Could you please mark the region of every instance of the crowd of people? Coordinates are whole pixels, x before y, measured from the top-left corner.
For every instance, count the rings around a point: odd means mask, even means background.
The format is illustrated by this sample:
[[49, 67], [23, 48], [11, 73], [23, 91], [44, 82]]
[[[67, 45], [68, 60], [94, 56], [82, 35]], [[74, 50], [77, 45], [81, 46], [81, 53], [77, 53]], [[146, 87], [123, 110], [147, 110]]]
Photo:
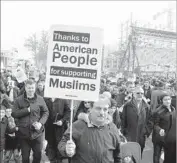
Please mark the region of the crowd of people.
[[[128, 148], [121, 154], [121, 145], [126, 144], [123, 139], [127, 142], [135, 142], [140, 146], [141, 158], [147, 138], [152, 136], [153, 148], [153, 163], [160, 163], [160, 159], [162, 151], [164, 152], [164, 163], [176, 163], [176, 79], [170, 79], [162, 77], [136, 77], [135, 81], [127, 78], [119, 78], [116, 83], [111, 81], [104, 77], [101, 78], [100, 85], [100, 93], [99, 100], [95, 102], [91, 101], [74, 101], [74, 110], [72, 130], [72, 141], [70, 138], [70, 131], [71, 101], [66, 99], [52, 98], [48, 98], [44, 97], [45, 81], [45, 73], [40, 73], [38, 77], [34, 76], [34, 72], [30, 68], [29, 64], [26, 64], [26, 69], [23, 70], [18, 64], [17, 73], [15, 76], [11, 71], [4, 70], [1, 72], [0, 87], [1, 97], [0, 120], [1, 135], [0, 140], [0, 162], [8, 163], [13, 158], [16, 163], [20, 163], [22, 158], [22, 163], [29, 163], [30, 159], [31, 149], [33, 156], [33, 163], [40, 163], [44, 149], [48, 158], [51, 163], [62, 163], [62, 159], [68, 159], [68, 162], [75, 163], [139, 163], [132, 148]], [[46, 147], [44, 142], [48, 142]]]

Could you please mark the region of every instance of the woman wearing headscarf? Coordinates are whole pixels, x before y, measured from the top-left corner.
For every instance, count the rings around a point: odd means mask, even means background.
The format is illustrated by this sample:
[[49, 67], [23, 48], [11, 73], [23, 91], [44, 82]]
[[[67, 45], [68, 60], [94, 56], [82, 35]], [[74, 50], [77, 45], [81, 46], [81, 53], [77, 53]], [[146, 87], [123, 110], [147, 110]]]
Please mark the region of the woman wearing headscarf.
[[78, 116], [82, 115], [80, 114], [83, 113], [87, 113], [85, 114], [89, 113], [89, 111], [93, 106], [93, 102], [87, 101], [82, 101], [79, 106], [74, 117], [73, 121], [76, 122], [74, 121], [78, 120]]

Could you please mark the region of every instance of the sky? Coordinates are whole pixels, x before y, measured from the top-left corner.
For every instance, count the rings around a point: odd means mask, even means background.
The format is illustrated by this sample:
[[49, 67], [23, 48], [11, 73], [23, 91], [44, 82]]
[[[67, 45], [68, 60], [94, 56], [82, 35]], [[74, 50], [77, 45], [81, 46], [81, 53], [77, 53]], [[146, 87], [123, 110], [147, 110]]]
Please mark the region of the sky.
[[133, 14], [132, 17], [133, 20], [138, 20], [144, 22], [148, 22], [152, 20], [152, 16], [158, 12], [162, 11], [170, 5], [172, 7], [176, 6], [175, 1], [110, 1], [23, 1], [1, 1], [1, 50], [9, 50], [14, 47], [18, 49], [19, 54], [24, 55], [28, 55], [30, 54], [26, 48], [24, 48], [24, 40], [30, 35], [36, 32], [38, 33], [43, 30], [49, 30], [50, 26], [54, 24], [77, 25], [95, 27], [100, 27], [104, 29], [104, 40], [105, 44], [112, 45], [117, 45], [120, 37], [120, 24], [126, 22], [130, 17], [131, 13]]

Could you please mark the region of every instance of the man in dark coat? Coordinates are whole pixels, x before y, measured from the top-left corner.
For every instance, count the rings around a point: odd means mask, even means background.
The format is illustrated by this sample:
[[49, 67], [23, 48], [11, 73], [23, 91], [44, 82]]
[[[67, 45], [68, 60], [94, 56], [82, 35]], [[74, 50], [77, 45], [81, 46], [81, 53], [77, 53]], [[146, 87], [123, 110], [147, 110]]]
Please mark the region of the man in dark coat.
[[68, 100], [60, 99], [56, 99], [46, 98], [45, 101], [49, 109], [49, 117], [47, 122], [45, 126], [45, 138], [48, 142], [46, 153], [51, 163], [61, 163], [63, 158], [59, 152], [57, 148], [57, 146], [61, 139], [64, 133], [67, 128], [68, 124], [70, 120], [70, 104]]
[[16, 120], [16, 124], [19, 129], [17, 133], [17, 135], [20, 139], [20, 143], [22, 154], [22, 159], [23, 163], [29, 163], [30, 151], [33, 150], [33, 163], [40, 163], [42, 154], [42, 135], [44, 131], [44, 124], [46, 123], [49, 114], [48, 109], [43, 98], [44, 97], [39, 96], [35, 94], [36, 84], [34, 80], [27, 80], [25, 84], [25, 93], [17, 98], [14, 103], [14, 107], [12, 113], [12, 118], [13, 116]]
[[127, 138], [128, 141], [138, 142], [140, 144], [141, 148], [141, 151], [142, 153], [145, 146], [145, 142], [147, 136], [148, 137], [150, 135], [152, 128], [152, 123], [149, 121], [150, 113], [149, 105], [143, 100], [143, 96], [144, 92], [142, 88], [140, 87], [136, 87], [135, 90], [134, 95], [131, 101], [127, 102], [124, 106], [122, 116], [122, 131], [123, 135]]

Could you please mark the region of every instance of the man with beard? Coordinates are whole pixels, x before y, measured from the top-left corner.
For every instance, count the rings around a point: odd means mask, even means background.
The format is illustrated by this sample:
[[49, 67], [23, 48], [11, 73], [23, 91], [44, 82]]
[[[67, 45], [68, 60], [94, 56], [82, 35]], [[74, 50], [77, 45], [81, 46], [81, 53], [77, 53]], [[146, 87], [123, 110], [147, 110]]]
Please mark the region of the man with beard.
[[70, 132], [69, 128], [65, 133], [63, 137], [58, 146], [60, 153], [64, 156], [72, 157], [71, 162], [74, 163], [96, 163], [94, 162], [101, 163], [109, 163], [107, 162], [121, 163], [120, 152], [120, 140], [118, 130], [114, 124], [112, 123], [108, 123], [107, 121], [108, 115], [108, 111], [110, 104], [110, 100], [108, 99], [104, 96], [100, 96], [99, 100], [94, 103], [93, 108], [91, 108], [89, 115], [89, 119], [88, 123], [82, 120], [79, 120], [74, 123], [73, 124], [72, 132], [73, 130], [72, 139], [73, 140], [69, 140]]

